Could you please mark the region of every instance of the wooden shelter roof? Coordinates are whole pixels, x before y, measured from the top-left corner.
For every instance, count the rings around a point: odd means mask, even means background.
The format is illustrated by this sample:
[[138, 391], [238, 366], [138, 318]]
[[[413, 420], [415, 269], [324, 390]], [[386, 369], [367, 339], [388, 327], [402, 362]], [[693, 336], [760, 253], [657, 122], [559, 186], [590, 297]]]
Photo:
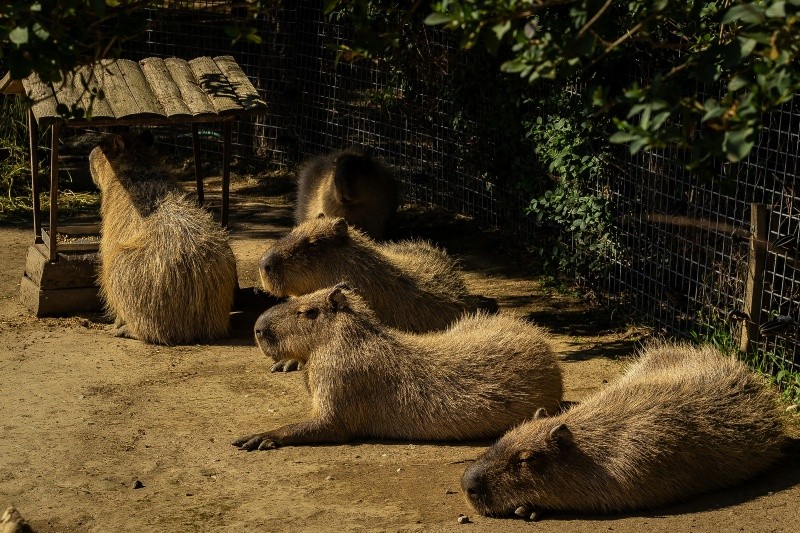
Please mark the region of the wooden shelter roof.
[[90, 119], [69, 119], [68, 126], [133, 124], [138, 125], [218, 121], [228, 117], [253, 113], [265, 108], [266, 104], [232, 56], [200, 57], [187, 61], [182, 59], [149, 57], [138, 62], [122, 59], [106, 60], [68, 72], [63, 81], [55, 84], [43, 82], [35, 73], [22, 81], [26, 94], [33, 100], [32, 111], [38, 124], [46, 125], [63, 120], [57, 109], [60, 103], [70, 108], [77, 106], [85, 109], [89, 106], [91, 93], [102, 90], [106, 98], [96, 98], [91, 106]]

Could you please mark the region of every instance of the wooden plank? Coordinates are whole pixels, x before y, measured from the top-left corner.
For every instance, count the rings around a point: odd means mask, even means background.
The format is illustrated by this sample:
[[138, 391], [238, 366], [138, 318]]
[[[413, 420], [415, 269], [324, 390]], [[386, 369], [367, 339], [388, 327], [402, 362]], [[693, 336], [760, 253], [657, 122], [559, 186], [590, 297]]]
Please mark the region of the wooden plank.
[[219, 114], [224, 114], [242, 109], [235, 91], [224, 75], [211, 57], [199, 57], [189, 61], [190, 67], [199, 85], [209, 98], [215, 110]]
[[20, 283], [20, 302], [27, 307], [31, 313], [37, 317], [52, 316], [63, 316], [83, 312], [102, 312], [103, 306], [97, 287], [55, 289], [42, 289], [24, 275]]
[[0, 80], [0, 93], [5, 94], [18, 94], [24, 92], [25, 89], [21, 80], [17, 80], [12, 78], [9, 70]]
[[59, 261], [55, 262], [49, 261], [49, 250], [45, 244], [30, 245], [26, 258], [25, 269], [25, 275], [40, 288], [49, 289], [95, 287], [97, 280], [97, 269], [99, 265], [99, 259], [96, 251], [89, 253], [63, 253], [63, 248], [59, 248]]
[[97, 74], [98, 82], [104, 89], [107, 100], [114, 114], [117, 119], [138, 116], [142, 114], [141, 110], [136, 99], [129, 89], [120, 68], [114, 60], [107, 59], [100, 62], [100, 68], [94, 71]]
[[200, 86], [195, 78], [191, 68], [188, 63], [184, 60], [176, 58], [167, 58], [164, 61], [169, 73], [179, 89], [183, 100], [194, 116], [201, 115], [216, 114], [215, 108]]
[[163, 59], [154, 57], [141, 60], [140, 65], [145, 78], [167, 117], [173, 118], [181, 116], [190, 116], [191, 112], [187, 105], [183, 102], [180, 90], [170, 74]]
[[152, 115], [165, 116], [165, 111], [152, 91], [138, 63], [130, 60], [121, 59], [116, 62], [130, 90], [136, 100], [139, 108], [142, 115]]
[[43, 119], [57, 117], [56, 107], [57, 103], [55, 97], [51, 84], [43, 82], [37, 73], [34, 73], [22, 81], [26, 94], [33, 102], [31, 109], [37, 122], [41, 124]]
[[747, 282], [746, 283], [744, 302], [744, 311], [750, 318], [743, 326], [740, 341], [740, 350], [745, 353], [758, 342], [759, 330], [761, 323], [761, 312], [763, 292], [763, 272], [766, 259], [767, 245], [767, 205], [752, 203], [751, 208], [751, 231]]
[[[91, 102], [91, 93], [88, 91], [84, 91], [81, 97], [81, 103], [84, 110], [89, 110], [92, 119], [98, 118], [102, 119], [115, 118], [114, 113], [107, 99], [96, 97]], [[102, 87], [99, 82], [99, 74], [101, 69], [100, 65], [88, 66], [79, 67], [79, 74], [83, 76], [88, 82], [90, 88], [100, 90]]]
[[218, 56], [213, 59], [219, 69], [226, 78], [233, 89], [238, 99], [240, 105], [246, 110], [250, 110], [260, 108], [266, 106], [266, 102], [261, 99], [258, 92], [249, 79], [232, 56]]

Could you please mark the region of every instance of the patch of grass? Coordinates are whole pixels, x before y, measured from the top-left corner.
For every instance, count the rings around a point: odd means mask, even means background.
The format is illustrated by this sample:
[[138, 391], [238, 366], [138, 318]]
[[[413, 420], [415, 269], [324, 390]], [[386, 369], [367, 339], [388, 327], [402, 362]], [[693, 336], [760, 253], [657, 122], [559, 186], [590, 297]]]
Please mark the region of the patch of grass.
[[780, 392], [783, 399], [788, 403], [800, 405], [800, 373], [788, 359], [781, 354], [770, 351], [752, 350], [746, 353], [739, 350], [739, 346], [728, 326], [720, 321], [712, 319], [700, 319], [705, 332], [701, 332], [696, 330], [689, 333], [689, 339], [698, 344], [710, 344], [726, 355], [737, 358], [742, 361], [755, 371], [768, 379], [771, 385], [776, 386]]
[[[0, 223], [22, 223], [32, 220], [32, 193], [30, 179], [30, 165], [28, 157], [27, 138], [26, 109], [20, 98], [0, 97]], [[100, 198], [98, 192], [75, 192], [62, 188], [59, 195], [59, 217], [74, 217], [87, 213], [96, 213], [99, 208]], [[41, 194], [41, 206], [44, 211], [49, 210], [49, 192]]]

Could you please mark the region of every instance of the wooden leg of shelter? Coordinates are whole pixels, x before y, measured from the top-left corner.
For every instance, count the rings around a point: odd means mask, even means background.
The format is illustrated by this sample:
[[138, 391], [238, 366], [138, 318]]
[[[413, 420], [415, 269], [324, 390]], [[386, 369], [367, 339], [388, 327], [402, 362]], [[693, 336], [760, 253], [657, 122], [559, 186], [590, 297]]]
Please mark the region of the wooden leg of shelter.
[[761, 323], [764, 268], [767, 249], [767, 205], [752, 203], [751, 208], [751, 232], [749, 256], [748, 274], [745, 291], [744, 310], [750, 318], [743, 327], [740, 343], [740, 351], [747, 352], [755, 346], [759, 339], [759, 327]]
[[33, 222], [34, 228], [35, 244], [39, 244], [43, 243], [41, 231], [42, 226], [41, 219], [40, 190], [39, 186], [38, 173], [39, 162], [38, 159], [38, 125], [32, 111], [28, 110], [29, 139], [30, 159], [32, 195]]
[[230, 178], [230, 170], [232, 143], [232, 119], [226, 119], [223, 124], [223, 159], [222, 182], [222, 196], [221, 219], [221, 223], [223, 227], [227, 227], [228, 223], [229, 200]]
[[204, 189], [202, 172], [201, 168], [200, 149], [198, 125], [196, 124], [191, 124], [193, 156], [198, 200], [198, 205], [201, 206], [204, 204]]
[[49, 226], [49, 259], [52, 263], [58, 260], [57, 249], [57, 226], [58, 204], [58, 146], [60, 130], [60, 124], [57, 122], [51, 126], [51, 158], [50, 167], [50, 207], [49, 211], [50, 215]]

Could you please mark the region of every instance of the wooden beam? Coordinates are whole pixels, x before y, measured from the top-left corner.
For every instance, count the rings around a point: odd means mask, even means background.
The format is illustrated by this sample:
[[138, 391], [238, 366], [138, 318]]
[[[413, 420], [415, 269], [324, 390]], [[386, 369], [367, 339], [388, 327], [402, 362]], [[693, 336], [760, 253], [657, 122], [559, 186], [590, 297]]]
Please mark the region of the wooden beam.
[[232, 119], [228, 119], [223, 124], [223, 161], [222, 184], [222, 196], [221, 219], [221, 223], [223, 227], [227, 227], [228, 223], [229, 196], [230, 184], [230, 169], [232, 145]]
[[38, 244], [43, 242], [42, 237], [42, 231], [39, 178], [39, 166], [38, 149], [39, 131], [36, 119], [31, 108], [28, 112], [30, 162], [32, 186], [32, 202], [34, 233], [35, 238], [34, 242]]
[[49, 244], [49, 259], [52, 263], [58, 260], [57, 249], [57, 227], [58, 205], [58, 148], [60, 129], [60, 123], [57, 122], [51, 125], [51, 135], [50, 188], [50, 211], [49, 229], [50, 233]]
[[198, 205], [201, 206], [204, 204], [204, 191], [203, 178], [201, 166], [201, 156], [199, 134], [198, 127], [196, 123], [191, 124], [193, 156], [198, 200]]
[[767, 205], [752, 203], [751, 208], [751, 230], [748, 269], [748, 274], [745, 291], [744, 304], [744, 311], [750, 318], [744, 324], [740, 341], [740, 350], [746, 353], [758, 342], [759, 334], [759, 327], [762, 321], [763, 273], [766, 260], [767, 242]]

